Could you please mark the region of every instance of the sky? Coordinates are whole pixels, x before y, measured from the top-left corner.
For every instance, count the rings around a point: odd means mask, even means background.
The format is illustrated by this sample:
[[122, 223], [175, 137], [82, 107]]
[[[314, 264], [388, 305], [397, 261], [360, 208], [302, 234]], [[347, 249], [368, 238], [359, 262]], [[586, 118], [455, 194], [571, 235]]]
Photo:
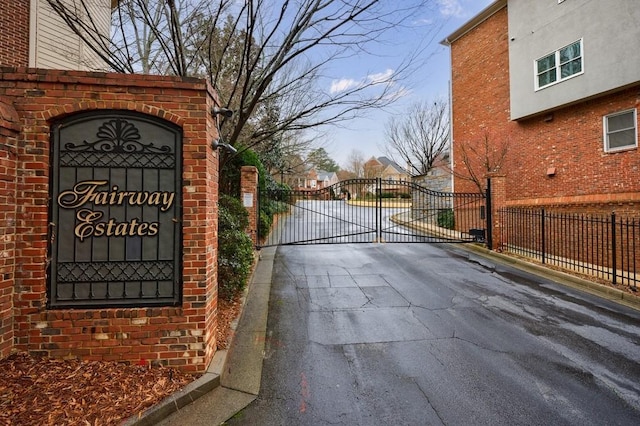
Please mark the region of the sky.
[[[339, 128], [333, 127], [324, 130], [321, 143], [331, 158], [343, 168], [347, 168], [348, 157], [355, 150], [359, 151], [365, 159], [385, 155], [385, 126], [393, 115], [401, 113], [413, 102], [441, 98], [448, 99], [450, 76], [450, 59], [449, 48], [440, 44], [441, 41], [494, 1], [495, 0], [433, 0], [435, 4], [431, 16], [415, 17], [420, 20], [421, 28], [430, 31], [429, 37], [432, 41], [421, 54], [421, 60], [425, 61], [423, 66], [406, 82], [407, 86], [401, 99], [389, 109], [371, 111], [365, 117], [349, 120]], [[398, 61], [390, 56], [374, 55], [367, 57], [360, 56], [356, 60], [340, 63], [340, 77], [328, 82], [335, 89], [352, 81], [362, 81], [373, 76], [389, 72]], [[414, 49], [415, 36], [399, 31], [390, 46], [393, 51], [401, 55]]]

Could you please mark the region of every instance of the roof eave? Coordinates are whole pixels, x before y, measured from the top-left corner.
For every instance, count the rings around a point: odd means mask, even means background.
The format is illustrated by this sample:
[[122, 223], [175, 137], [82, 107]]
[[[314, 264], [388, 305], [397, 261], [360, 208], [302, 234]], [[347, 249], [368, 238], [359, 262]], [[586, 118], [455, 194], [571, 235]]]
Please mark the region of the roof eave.
[[507, 6], [507, 0], [496, 0], [455, 31], [440, 42], [441, 45], [449, 46], [454, 42], [479, 25], [501, 9]]

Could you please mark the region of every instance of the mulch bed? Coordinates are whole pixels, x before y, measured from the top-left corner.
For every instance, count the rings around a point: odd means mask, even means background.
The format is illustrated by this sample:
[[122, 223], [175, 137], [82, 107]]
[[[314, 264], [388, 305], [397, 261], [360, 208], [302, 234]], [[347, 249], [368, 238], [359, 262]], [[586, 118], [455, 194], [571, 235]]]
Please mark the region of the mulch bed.
[[127, 417], [143, 411], [192, 381], [195, 377], [170, 368], [130, 365], [113, 362], [84, 362], [76, 360], [60, 360], [36, 357], [23, 353], [16, 353], [0, 361], [0, 424], [13, 425], [102, 425], [117, 424]]
[[[16, 353], [0, 360], [0, 425], [95, 425], [117, 425], [131, 416], [138, 415], [194, 380], [197, 376], [184, 373], [177, 369], [145, 365], [130, 365], [114, 362], [85, 362], [77, 360], [65, 360], [37, 357], [24, 353]], [[231, 301], [219, 300], [217, 340], [219, 349], [227, 348], [232, 336], [232, 324], [240, 312], [241, 302], [239, 297]]]

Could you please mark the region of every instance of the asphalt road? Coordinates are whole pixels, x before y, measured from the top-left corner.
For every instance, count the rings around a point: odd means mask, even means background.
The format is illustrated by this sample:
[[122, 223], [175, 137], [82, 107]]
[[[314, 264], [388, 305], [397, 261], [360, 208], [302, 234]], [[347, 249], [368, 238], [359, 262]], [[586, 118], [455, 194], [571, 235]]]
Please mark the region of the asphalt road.
[[640, 313], [633, 310], [472, 255], [451, 246], [422, 244], [350, 244], [346, 245], [283, 246], [277, 249], [270, 301], [262, 386], [257, 399], [227, 424], [259, 425], [640, 425]]

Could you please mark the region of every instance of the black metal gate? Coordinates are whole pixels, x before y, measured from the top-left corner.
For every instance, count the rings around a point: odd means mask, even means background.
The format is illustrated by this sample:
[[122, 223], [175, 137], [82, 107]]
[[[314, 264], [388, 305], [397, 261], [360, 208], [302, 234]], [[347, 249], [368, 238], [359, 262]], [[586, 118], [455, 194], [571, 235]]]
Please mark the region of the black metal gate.
[[345, 180], [328, 187], [315, 190], [267, 190], [260, 193], [260, 209], [275, 212], [273, 225], [268, 235], [259, 235], [260, 247], [279, 245], [303, 244], [373, 243], [377, 242], [394, 243], [420, 242], [425, 243], [450, 243], [483, 242], [486, 234], [486, 199], [484, 194], [474, 193], [448, 193], [435, 191], [411, 182], [387, 181], [379, 178]]

